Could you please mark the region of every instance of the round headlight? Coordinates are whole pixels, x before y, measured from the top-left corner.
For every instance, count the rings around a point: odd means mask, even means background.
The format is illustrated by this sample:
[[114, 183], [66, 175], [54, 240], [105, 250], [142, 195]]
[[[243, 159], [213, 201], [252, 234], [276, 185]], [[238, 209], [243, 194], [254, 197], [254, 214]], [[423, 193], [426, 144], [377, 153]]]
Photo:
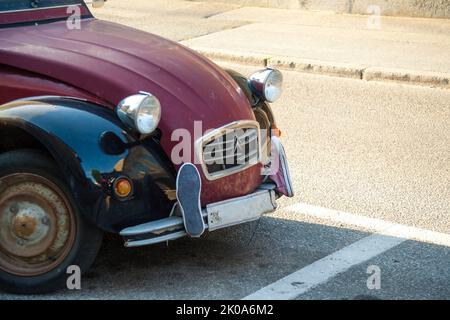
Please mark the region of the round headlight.
[[161, 106], [159, 100], [154, 96], [148, 93], [141, 92], [140, 94], [129, 96], [120, 102], [117, 108], [117, 114], [124, 124], [129, 128], [137, 131], [142, 134], [151, 134], [157, 127], [161, 118]]
[[256, 95], [264, 99], [269, 102], [274, 102], [280, 98], [282, 93], [283, 87], [283, 74], [278, 70], [269, 68], [258, 72], [252, 75], [249, 80], [251, 88]]

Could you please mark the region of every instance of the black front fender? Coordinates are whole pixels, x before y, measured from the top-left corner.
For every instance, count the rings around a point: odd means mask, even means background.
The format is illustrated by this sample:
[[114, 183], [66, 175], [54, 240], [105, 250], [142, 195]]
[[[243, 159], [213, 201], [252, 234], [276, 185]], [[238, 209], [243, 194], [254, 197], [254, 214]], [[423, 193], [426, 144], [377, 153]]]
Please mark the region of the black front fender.
[[[100, 228], [106, 231], [117, 232], [125, 227], [166, 217], [169, 213], [175, 199], [175, 171], [156, 140], [150, 138], [140, 141], [128, 133], [111, 110], [85, 101], [58, 97], [43, 97], [12, 102], [0, 107], [0, 125], [19, 128], [26, 132], [41, 143], [54, 159], [65, 178], [82, 213]], [[110, 192], [110, 181], [120, 176], [126, 176], [132, 180], [134, 185], [134, 196], [126, 201], [117, 200]], [[118, 139], [129, 147], [121, 149], [104, 147]], [[112, 135], [117, 139], [108, 141], [104, 140]], [[115, 149], [119, 151], [110, 152]]]

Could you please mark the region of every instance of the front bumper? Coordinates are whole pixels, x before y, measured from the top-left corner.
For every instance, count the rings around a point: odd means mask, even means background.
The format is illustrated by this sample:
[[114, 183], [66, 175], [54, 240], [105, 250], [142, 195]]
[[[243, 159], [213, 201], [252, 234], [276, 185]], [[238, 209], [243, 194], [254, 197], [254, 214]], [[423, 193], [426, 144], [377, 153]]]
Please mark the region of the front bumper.
[[[260, 186], [254, 193], [241, 197], [207, 205], [203, 210], [203, 215], [208, 231], [212, 231], [257, 220], [263, 215], [275, 211], [277, 207], [276, 198], [276, 185], [269, 183]], [[177, 210], [175, 208], [174, 214], [170, 217], [160, 220], [124, 229], [120, 233], [124, 239], [126, 247], [137, 247], [155, 244], [178, 239], [187, 236], [184, 226], [182, 217], [176, 214]]]
[[[253, 192], [244, 196], [238, 197], [223, 201], [208, 204], [202, 210], [202, 214], [206, 228], [210, 232], [220, 229], [256, 220], [262, 217], [262, 215], [273, 212], [277, 209], [277, 198], [282, 195], [293, 198], [294, 194], [285, 151], [279, 139], [273, 136], [272, 143], [272, 153], [271, 166], [267, 176], [269, 182], [262, 184]], [[168, 218], [163, 219], [124, 229], [120, 233], [124, 239], [126, 247], [137, 247], [151, 245], [181, 238], [188, 235], [185, 228], [182, 210], [179, 207], [179, 203], [177, 202]]]

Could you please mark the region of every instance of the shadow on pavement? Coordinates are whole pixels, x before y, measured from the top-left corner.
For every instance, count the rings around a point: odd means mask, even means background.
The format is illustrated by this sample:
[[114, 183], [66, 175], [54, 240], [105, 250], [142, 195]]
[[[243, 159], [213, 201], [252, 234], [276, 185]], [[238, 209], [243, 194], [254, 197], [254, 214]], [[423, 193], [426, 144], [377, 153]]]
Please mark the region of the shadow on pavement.
[[[0, 293], [0, 299], [160, 299], [240, 299], [292, 273], [369, 235], [368, 233], [347, 229], [269, 217], [265, 217], [260, 221], [208, 234], [205, 238], [194, 240], [185, 238], [172, 243], [133, 249], [124, 248], [120, 237], [107, 236], [99, 255], [93, 267], [82, 279], [82, 290], [78, 291], [63, 290], [51, 295], [29, 297], [8, 295]], [[345, 296], [342, 285], [332, 290], [335, 298], [364, 299], [368, 297], [375, 300], [378, 295], [362, 290], [356, 290], [353, 296]], [[367, 276], [364, 269], [356, 278], [364, 287]], [[449, 248], [434, 246], [440, 252], [449, 255]], [[345, 282], [350, 285], [356, 282], [348, 277]], [[431, 245], [418, 243], [418, 247]]]

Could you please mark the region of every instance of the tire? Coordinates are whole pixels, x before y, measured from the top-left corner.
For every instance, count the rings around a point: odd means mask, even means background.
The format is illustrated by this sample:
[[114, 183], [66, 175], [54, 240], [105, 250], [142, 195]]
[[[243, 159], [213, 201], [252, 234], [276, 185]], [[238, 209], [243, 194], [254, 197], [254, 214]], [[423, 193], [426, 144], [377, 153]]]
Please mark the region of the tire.
[[69, 266], [78, 266], [83, 273], [88, 270], [94, 261], [100, 248], [103, 236], [100, 230], [86, 221], [81, 215], [70, 191], [62, 179], [58, 169], [52, 160], [42, 152], [34, 150], [18, 150], [0, 154], [0, 289], [11, 293], [28, 294], [39, 294], [52, 292], [58, 289], [66, 288], [66, 283], [69, 276], [67, 270]]

